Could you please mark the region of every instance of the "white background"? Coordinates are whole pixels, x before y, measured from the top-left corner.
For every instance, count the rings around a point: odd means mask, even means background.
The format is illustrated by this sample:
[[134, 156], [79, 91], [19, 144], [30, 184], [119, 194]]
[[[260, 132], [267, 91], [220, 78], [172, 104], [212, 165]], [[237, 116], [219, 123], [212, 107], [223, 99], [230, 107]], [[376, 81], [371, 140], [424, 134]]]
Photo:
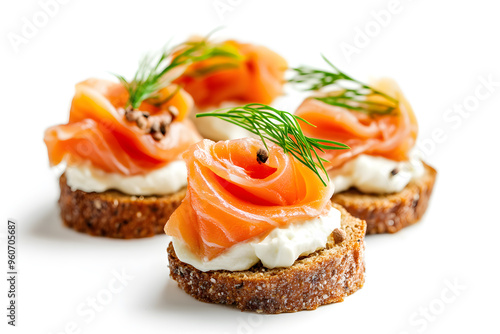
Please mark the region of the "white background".
[[[461, 1], [401, 0], [398, 12], [385, 19], [384, 27], [375, 21], [373, 14], [388, 8], [390, 1], [257, 1], [253, 0], [191, 1], [123, 1], [71, 0], [58, 8], [46, 22], [39, 15], [42, 7], [36, 0], [2, 1], [0, 12], [1, 31], [0, 64], [1, 204], [2, 234], [8, 217], [15, 218], [19, 226], [19, 293], [18, 328], [8, 328], [8, 333], [62, 333], [75, 322], [80, 333], [157, 333], [180, 332], [257, 333], [271, 332], [303, 333], [319, 330], [335, 333], [388, 333], [499, 332], [500, 293], [498, 268], [499, 202], [500, 86], [499, 9], [492, 0]], [[263, 44], [285, 56], [291, 65], [308, 64], [323, 66], [319, 54], [323, 53], [346, 72], [360, 79], [381, 75], [394, 77], [401, 85], [416, 111], [420, 125], [420, 140], [427, 160], [439, 170], [439, 176], [430, 207], [422, 222], [397, 234], [367, 237], [367, 273], [365, 287], [341, 303], [322, 307], [314, 311], [270, 316], [239, 312], [234, 308], [201, 303], [183, 293], [169, 277], [165, 250], [168, 240], [164, 235], [142, 240], [112, 240], [79, 234], [62, 226], [56, 204], [58, 193], [56, 173], [49, 169], [42, 137], [44, 129], [51, 125], [66, 122], [74, 84], [91, 76], [110, 78], [109, 72], [131, 75], [141, 54], [162, 47], [168, 40], [180, 41], [193, 33], [204, 34], [219, 26], [226, 26], [216, 36]], [[114, 271], [123, 271], [135, 277], [92, 318], [77, 311], [90, 298], [104, 295]], [[2, 334], [6, 326], [5, 238], [3, 234], [1, 252], [0, 314]], [[21, 37], [26, 20], [33, 22], [33, 16], [39, 19], [40, 28], [15, 48], [9, 39], [15, 34]], [[498, 84], [488, 96], [477, 99], [473, 95], [487, 93], [480, 81], [489, 77]], [[286, 96], [277, 104], [292, 112], [300, 99]], [[340, 49], [347, 44], [360, 48], [349, 58]], [[453, 106], [463, 107], [466, 114], [446, 113]], [[225, 12], [218, 12], [213, 4], [228, 4]], [[359, 32], [367, 29], [371, 35], [362, 42]], [[446, 289], [450, 283], [460, 285], [455, 293]], [[427, 319], [420, 313], [430, 309]]]

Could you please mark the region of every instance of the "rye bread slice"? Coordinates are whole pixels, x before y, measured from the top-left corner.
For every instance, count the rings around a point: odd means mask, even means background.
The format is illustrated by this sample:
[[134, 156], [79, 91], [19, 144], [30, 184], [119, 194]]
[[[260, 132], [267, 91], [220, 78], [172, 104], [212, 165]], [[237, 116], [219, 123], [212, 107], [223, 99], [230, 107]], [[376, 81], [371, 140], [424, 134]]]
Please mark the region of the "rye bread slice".
[[354, 216], [365, 220], [367, 224], [367, 234], [388, 233], [394, 233], [405, 227], [413, 224], [419, 221], [427, 209], [429, 200], [431, 196], [437, 173], [435, 169], [424, 163], [425, 173], [419, 179], [411, 181], [402, 191], [394, 194], [384, 195], [380, 195], [366, 194], [352, 188], [346, 191], [336, 194], [332, 198], [332, 202], [340, 204], [350, 213]]
[[186, 187], [175, 194], [160, 196], [131, 196], [115, 190], [111, 190], [100, 193], [94, 192], [90, 193], [79, 190], [74, 191], [68, 186], [65, 174], [63, 174], [59, 181], [61, 192], [59, 202], [62, 220], [65, 225], [78, 231], [92, 235], [126, 239], [148, 237], [164, 233], [164, 227], [170, 216], [180, 204], [186, 193]]
[[345, 297], [355, 292], [363, 286], [365, 275], [364, 252], [364, 238], [366, 226], [365, 222], [352, 216], [343, 207], [333, 204], [341, 213], [341, 226], [347, 236], [343, 242], [336, 244], [331, 234], [326, 248], [304, 257], [298, 259], [291, 267], [270, 269], [265, 268], [259, 263], [247, 270], [234, 272], [223, 270], [203, 272], [186, 263], [178, 260], [171, 242], [167, 249], [169, 262], [170, 275], [186, 293], [203, 302], [234, 305], [243, 311], [254, 311], [260, 313], [275, 313], [292, 312], [315, 309], [322, 305], [343, 301]]

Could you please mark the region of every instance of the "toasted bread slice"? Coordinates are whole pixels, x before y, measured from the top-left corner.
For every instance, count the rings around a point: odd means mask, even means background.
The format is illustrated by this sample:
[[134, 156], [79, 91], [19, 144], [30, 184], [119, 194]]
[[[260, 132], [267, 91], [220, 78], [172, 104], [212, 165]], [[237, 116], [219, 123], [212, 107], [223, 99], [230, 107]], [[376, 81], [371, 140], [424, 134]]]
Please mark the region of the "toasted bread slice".
[[185, 197], [186, 189], [180, 191], [171, 195], [159, 196], [131, 196], [118, 191], [111, 190], [100, 193], [90, 193], [79, 190], [74, 191], [68, 186], [65, 173], [59, 179], [61, 193], [59, 203], [62, 219], [65, 225], [78, 231], [92, 235], [126, 239], [148, 237], [164, 233], [164, 226], [171, 215]]
[[350, 189], [344, 192], [336, 194], [332, 197], [332, 202], [337, 203], [345, 207], [347, 211], [356, 217], [363, 219], [367, 222], [367, 234], [388, 233], [394, 233], [405, 227], [415, 223], [422, 217], [426, 210], [434, 185], [437, 173], [435, 169], [424, 163], [425, 173], [419, 179], [411, 181], [402, 191], [394, 194], [384, 195], [375, 195], [362, 193], [355, 189]]
[[265, 268], [259, 263], [248, 270], [232, 272], [224, 270], [203, 272], [179, 260], [171, 243], [167, 249], [169, 261], [170, 275], [182, 289], [195, 298], [205, 302], [217, 303], [234, 305], [244, 311], [255, 311], [261, 313], [273, 313], [292, 312], [315, 309], [319, 306], [342, 301], [347, 296], [355, 292], [363, 286], [365, 274], [364, 253], [364, 238], [366, 226], [365, 222], [350, 215], [344, 208], [334, 204], [341, 212], [341, 227], [346, 233], [347, 237], [343, 242], [336, 244], [332, 233], [325, 248], [307, 256], [298, 259], [291, 267], [270, 269]]

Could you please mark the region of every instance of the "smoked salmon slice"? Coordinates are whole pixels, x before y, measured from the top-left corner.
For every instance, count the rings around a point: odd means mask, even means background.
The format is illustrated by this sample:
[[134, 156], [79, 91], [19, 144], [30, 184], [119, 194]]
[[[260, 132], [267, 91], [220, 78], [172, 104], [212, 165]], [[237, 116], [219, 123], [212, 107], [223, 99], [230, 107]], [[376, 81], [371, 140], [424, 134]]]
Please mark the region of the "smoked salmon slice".
[[174, 160], [178, 160], [187, 147], [201, 139], [193, 124], [185, 117], [194, 104], [188, 93], [174, 85], [169, 86], [161, 90], [156, 98], [161, 102], [163, 97], [168, 97], [168, 101], [155, 104], [143, 102], [138, 110], [149, 112], [152, 115], [159, 115], [167, 112], [169, 107], [175, 107], [178, 111], [178, 115], [170, 125], [166, 136], [160, 141], [154, 140], [151, 135], [147, 134], [134, 123], [127, 120], [124, 115], [124, 109], [128, 100], [128, 93], [122, 84], [100, 79], [89, 79], [76, 85], [76, 91], [71, 106], [69, 122], [66, 124], [54, 126], [46, 130], [44, 138], [47, 148], [51, 165], [56, 165], [65, 160], [70, 164], [89, 162], [94, 166], [106, 172], [128, 175], [143, 174], [160, 167]]
[[229, 40], [221, 43], [221, 47], [233, 50], [239, 54], [240, 58], [215, 57], [191, 64], [179, 78], [174, 81], [182, 86], [193, 98], [197, 107], [201, 109], [212, 107], [218, 107], [224, 102], [233, 102], [238, 104], [255, 103], [270, 104], [275, 98], [283, 93], [284, 75], [288, 67], [287, 62], [278, 54], [265, 47]]
[[308, 136], [342, 142], [350, 147], [350, 150], [329, 150], [319, 153], [321, 157], [329, 161], [325, 165], [328, 169], [340, 167], [347, 161], [361, 154], [375, 155], [398, 161], [409, 160], [409, 152], [415, 143], [418, 131], [418, 125], [412, 109], [398, 85], [392, 79], [381, 79], [370, 86], [394, 98], [399, 101], [398, 107], [389, 114], [368, 114], [361, 112], [327, 104], [312, 97], [305, 99], [296, 111], [295, 115], [303, 118], [309, 122], [316, 125], [315, 127], [302, 122], [301, 126], [304, 133]]
[[165, 227], [166, 234], [183, 241], [192, 253], [205, 260], [210, 260], [237, 244], [255, 238], [263, 238], [274, 228], [284, 226], [299, 220], [307, 220], [325, 213], [330, 209], [330, 198], [333, 193], [333, 186], [325, 187], [316, 174], [289, 154], [285, 154], [281, 147], [269, 143], [268, 159], [266, 163], [260, 163], [256, 158], [258, 150], [264, 146], [260, 140], [246, 138], [234, 140], [215, 142], [206, 139], [192, 146], [182, 155], [188, 167], [188, 187], [186, 197], [170, 218]]

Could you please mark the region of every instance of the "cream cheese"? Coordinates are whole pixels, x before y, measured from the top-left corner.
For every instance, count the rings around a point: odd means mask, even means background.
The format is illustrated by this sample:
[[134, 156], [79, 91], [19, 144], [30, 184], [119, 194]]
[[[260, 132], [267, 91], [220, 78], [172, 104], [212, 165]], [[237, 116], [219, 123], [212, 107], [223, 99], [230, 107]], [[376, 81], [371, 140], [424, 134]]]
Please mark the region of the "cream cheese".
[[74, 166], [67, 166], [65, 173], [68, 186], [73, 190], [81, 190], [87, 192], [102, 192], [112, 189], [118, 190], [130, 195], [163, 195], [175, 193], [187, 185], [187, 169], [183, 160], [176, 160], [161, 168], [152, 171], [144, 175], [125, 176], [117, 173], [108, 173], [94, 167], [88, 163]]
[[189, 250], [183, 241], [173, 238], [173, 244], [177, 257], [182, 261], [189, 264], [202, 271], [221, 270], [239, 271], [248, 269], [258, 262], [261, 261], [266, 268], [289, 267], [301, 256], [307, 255], [325, 247], [329, 236], [335, 228], [340, 228], [341, 216], [340, 211], [332, 207], [327, 214], [311, 219], [294, 223], [284, 228], [276, 228], [269, 233], [263, 240], [257, 241], [250, 241], [238, 244], [232, 247], [217, 257], [211, 260], [200, 259]]
[[254, 136], [253, 134], [246, 130], [234, 124], [225, 121], [216, 117], [208, 117], [196, 118], [195, 114], [212, 111], [221, 108], [231, 108], [239, 105], [231, 102], [225, 102], [218, 108], [197, 109], [195, 106], [190, 114], [192, 115], [192, 119], [198, 130], [203, 137], [216, 141], [237, 139]]
[[335, 193], [341, 192], [353, 187], [364, 193], [385, 194], [398, 192], [407, 186], [410, 181], [423, 175], [424, 171], [424, 166], [419, 158], [412, 154], [410, 160], [400, 162], [376, 156], [365, 155], [361, 155], [347, 162], [340, 168], [328, 171], [329, 176], [335, 187]]

